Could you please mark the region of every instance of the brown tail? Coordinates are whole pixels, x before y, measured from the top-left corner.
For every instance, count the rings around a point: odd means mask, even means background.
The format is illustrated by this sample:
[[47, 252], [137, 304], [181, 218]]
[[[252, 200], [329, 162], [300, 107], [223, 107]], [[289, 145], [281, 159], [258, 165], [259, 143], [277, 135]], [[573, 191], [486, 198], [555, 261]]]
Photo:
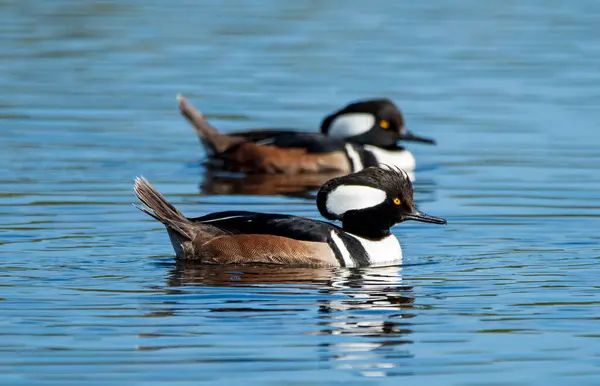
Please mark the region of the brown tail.
[[137, 207], [138, 209], [154, 218], [162, 223], [169, 229], [175, 232], [183, 240], [193, 240], [197, 233], [196, 227], [193, 222], [189, 220], [169, 202], [143, 177], [136, 177], [134, 190], [137, 197], [147, 208], [141, 207]]
[[188, 120], [195, 130], [202, 143], [210, 154], [217, 154], [222, 153], [234, 145], [243, 142], [243, 138], [221, 134], [216, 128], [209, 124], [203, 114], [192, 106], [183, 95], [178, 94], [177, 97], [179, 108], [182, 115]]

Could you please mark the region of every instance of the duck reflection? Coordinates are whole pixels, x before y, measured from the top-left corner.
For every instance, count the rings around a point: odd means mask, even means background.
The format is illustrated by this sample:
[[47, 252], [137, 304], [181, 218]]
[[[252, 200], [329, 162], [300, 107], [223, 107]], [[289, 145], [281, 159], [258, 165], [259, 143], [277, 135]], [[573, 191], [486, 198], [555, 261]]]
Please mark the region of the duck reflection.
[[[209, 168], [207, 168], [199, 185], [200, 192], [207, 195], [253, 195], [268, 196], [277, 195], [314, 200], [319, 187], [330, 179], [344, 175], [344, 173], [336, 172], [332, 173], [287, 175], [283, 174], [256, 174], [242, 175], [223, 172]], [[424, 194], [433, 194], [434, 183], [425, 179], [422, 183], [416, 183], [414, 187], [417, 195]], [[413, 172], [407, 172], [411, 181], [415, 182], [415, 176]]]
[[310, 199], [314, 197], [314, 191], [327, 181], [344, 174], [337, 172], [332, 173], [287, 175], [283, 174], [260, 174], [238, 175], [207, 169], [203, 179], [200, 184], [200, 189], [202, 193], [210, 195], [280, 195]]
[[306, 284], [313, 286], [324, 285], [329, 281], [335, 268], [298, 268], [281, 266], [259, 265], [205, 265], [183, 260], [176, 262], [167, 279], [167, 286], [174, 287], [207, 286], [216, 287], [291, 284], [299, 285]]
[[[197, 293], [198, 287], [221, 287], [240, 288], [247, 296], [222, 301], [216, 306], [207, 305], [211, 312], [234, 314], [236, 318], [263, 313], [284, 313], [286, 318], [281, 321], [301, 330], [299, 334], [321, 336], [315, 344], [318, 349], [318, 361], [335, 362], [334, 367], [346, 368], [361, 372], [365, 376], [386, 376], [394, 373], [399, 360], [410, 359], [413, 355], [409, 350], [415, 315], [412, 311], [414, 300], [413, 287], [402, 285], [401, 266], [356, 269], [336, 268], [296, 268], [272, 266], [216, 266], [200, 265], [189, 262], [178, 262], [169, 272], [166, 284], [170, 295]], [[281, 297], [274, 307], [270, 302], [252, 300], [253, 293], [259, 297], [275, 295]], [[181, 308], [180, 302], [175, 301], [170, 303], [179, 303], [175, 308]]]
[[[402, 285], [401, 266], [370, 268], [304, 268], [261, 266], [219, 266], [201, 265], [183, 261], [177, 263], [168, 276], [167, 284], [174, 292], [185, 287], [199, 286], [222, 287], [248, 287], [282, 285], [291, 285], [299, 289], [315, 289], [322, 298], [317, 301], [319, 318], [326, 322], [322, 330], [314, 331], [313, 334], [381, 335], [393, 333], [406, 333], [406, 329], [397, 329], [401, 322], [381, 321], [368, 322], [357, 316], [348, 319], [342, 315], [343, 323], [339, 319], [340, 313], [351, 311], [398, 311], [411, 308], [414, 301], [412, 294], [412, 287]], [[395, 314], [390, 316], [396, 319], [412, 318], [412, 314]]]

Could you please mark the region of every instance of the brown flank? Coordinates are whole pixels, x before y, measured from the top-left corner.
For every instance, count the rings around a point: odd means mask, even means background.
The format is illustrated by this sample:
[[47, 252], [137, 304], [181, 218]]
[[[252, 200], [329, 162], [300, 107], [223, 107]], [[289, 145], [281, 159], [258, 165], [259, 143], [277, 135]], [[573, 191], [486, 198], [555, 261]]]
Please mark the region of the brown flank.
[[220, 159], [225, 162], [225, 168], [231, 171], [248, 173], [287, 174], [338, 172], [347, 173], [351, 172], [351, 165], [344, 152], [340, 151], [326, 154], [310, 154], [303, 148], [281, 148], [274, 146], [256, 144], [241, 136], [221, 134], [216, 128], [209, 124], [203, 114], [196, 109], [181, 94], [177, 98], [181, 114], [187, 119], [194, 128], [199, 138], [211, 157]]
[[208, 264], [282, 264], [290, 266], [321, 267], [340, 266], [334, 254], [327, 243], [302, 241], [274, 235], [254, 234], [235, 234], [211, 225], [192, 221], [187, 218], [162, 196], [144, 177], [136, 179], [134, 190], [137, 197], [147, 208], [139, 207], [140, 210], [164, 224], [167, 230], [177, 258], [184, 260], [193, 260]]

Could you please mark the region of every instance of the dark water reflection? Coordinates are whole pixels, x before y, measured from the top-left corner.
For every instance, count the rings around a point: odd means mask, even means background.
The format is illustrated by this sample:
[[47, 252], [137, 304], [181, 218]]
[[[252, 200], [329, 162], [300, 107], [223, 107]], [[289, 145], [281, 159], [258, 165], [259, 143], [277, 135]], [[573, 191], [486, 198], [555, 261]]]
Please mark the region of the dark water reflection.
[[[232, 296], [217, 303], [212, 307], [206, 306], [205, 311], [218, 314], [210, 319], [233, 318], [257, 325], [284, 320], [285, 325], [270, 333], [277, 334], [285, 330], [296, 330], [300, 335], [351, 336], [361, 337], [365, 342], [336, 342], [325, 338], [315, 347], [319, 353], [319, 361], [332, 362], [345, 361], [350, 368], [365, 369], [386, 369], [378, 361], [386, 361], [386, 358], [412, 358], [408, 348], [401, 347], [412, 343], [410, 339], [412, 320], [415, 316], [411, 311], [414, 301], [411, 287], [402, 285], [401, 267], [393, 267], [374, 269], [316, 269], [260, 267], [210, 267], [191, 264], [177, 264], [172, 270], [167, 283], [174, 299], [196, 295], [203, 292], [204, 287], [212, 288], [216, 287], [233, 288], [239, 297]], [[167, 310], [159, 312], [160, 316], [174, 316], [181, 305], [176, 299], [167, 303]], [[356, 367], [352, 362], [360, 360]]]
[[[316, 201], [316, 193], [321, 185], [333, 178], [343, 175], [343, 173], [336, 172], [332, 173], [289, 175], [252, 174], [248, 175], [218, 171], [207, 168], [199, 185], [200, 192], [206, 195], [254, 195], [267, 196], [278, 195], [295, 198], [300, 198], [312, 201]], [[414, 173], [410, 171], [409, 176], [413, 181], [417, 202], [426, 195], [430, 196], [434, 193], [432, 181], [417, 181]]]
[[269, 175], [263, 174], [241, 175], [235, 175], [218, 172], [207, 169], [200, 183], [200, 191], [205, 194], [210, 195], [281, 195], [293, 197], [304, 198], [311, 200], [315, 199], [315, 191], [324, 183], [330, 179], [342, 175], [342, 173], [307, 174], [297, 175]]
[[[0, 384], [263, 384], [272, 385], [343, 384], [599, 384], [600, 364], [599, 304], [600, 224], [599, 124], [600, 2], [477, 2], [301, 1], [205, 2], [21, 0], [0, 2], [0, 88], [0, 334]], [[174, 264], [165, 229], [131, 207], [133, 177], [143, 174], [185, 213], [194, 216], [218, 210], [254, 210], [320, 217], [311, 198], [320, 180], [217, 175], [198, 164], [205, 157], [195, 135], [177, 111], [175, 94], [184, 92], [215, 124], [233, 131], [253, 127], [315, 128], [323, 115], [356, 98], [389, 96], [403, 108], [410, 129], [438, 140], [438, 147], [407, 145], [418, 160], [415, 188], [417, 201], [425, 212], [449, 219], [446, 228], [406, 223], [392, 229], [403, 243], [404, 266], [361, 270], [307, 270], [258, 267], [195, 267]]]

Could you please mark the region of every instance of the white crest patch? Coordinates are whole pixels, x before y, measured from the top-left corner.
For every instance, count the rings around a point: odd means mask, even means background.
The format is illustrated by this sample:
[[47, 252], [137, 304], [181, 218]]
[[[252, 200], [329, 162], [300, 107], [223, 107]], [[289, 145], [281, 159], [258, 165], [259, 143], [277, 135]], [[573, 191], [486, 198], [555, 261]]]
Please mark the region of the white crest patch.
[[365, 145], [364, 149], [372, 153], [378, 163], [385, 164], [398, 167], [404, 170], [414, 170], [416, 166], [416, 162], [415, 158], [411, 152], [407, 150], [386, 150], [375, 146], [369, 145]]
[[402, 248], [397, 238], [392, 234], [380, 240], [375, 241], [363, 238], [353, 234], [347, 233], [349, 235], [357, 239], [362, 245], [366, 252], [370, 262], [370, 266], [377, 266], [396, 265], [402, 263]]
[[364, 167], [359, 154], [358, 153], [351, 144], [346, 144], [345, 147], [347, 153], [352, 163], [352, 172], [357, 172], [363, 169]]
[[331, 237], [341, 254], [344, 261], [344, 265], [347, 267], [352, 267], [354, 266], [354, 262], [350, 255], [350, 254], [343, 241], [336, 233], [333, 229], [331, 232]]
[[359, 135], [367, 132], [372, 128], [375, 123], [375, 118], [372, 114], [366, 113], [351, 113], [345, 114], [339, 116], [334, 119], [329, 128], [327, 135], [333, 138], [340, 138], [342, 139]]
[[326, 204], [326, 208], [329, 213], [340, 216], [351, 210], [358, 210], [373, 207], [380, 204], [386, 200], [387, 194], [382, 190], [371, 187], [356, 185], [341, 185], [330, 192], [327, 198]]

